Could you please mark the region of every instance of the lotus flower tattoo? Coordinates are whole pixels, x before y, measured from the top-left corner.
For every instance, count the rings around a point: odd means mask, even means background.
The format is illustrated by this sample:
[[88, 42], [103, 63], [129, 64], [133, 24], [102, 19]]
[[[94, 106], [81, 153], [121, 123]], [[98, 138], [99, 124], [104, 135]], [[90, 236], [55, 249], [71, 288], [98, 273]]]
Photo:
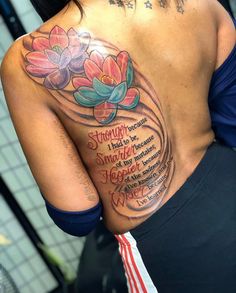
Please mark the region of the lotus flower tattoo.
[[84, 65], [85, 77], [77, 77], [73, 78], [73, 84], [76, 89], [74, 96], [77, 103], [85, 107], [93, 108], [94, 112], [94, 116], [97, 121], [102, 124], [107, 124], [114, 120], [118, 109], [124, 109], [128, 110], [136, 107], [140, 98], [140, 94], [138, 89], [134, 87], [131, 87], [134, 77], [134, 72], [132, 62], [127, 52], [123, 51], [116, 56], [109, 55], [105, 59], [98, 51], [94, 50], [90, 54], [89, 58], [85, 60]]
[[62, 89], [68, 85], [71, 79], [71, 73], [81, 74], [83, 71], [83, 64], [85, 59], [89, 57], [86, 51], [88, 47], [90, 39], [90, 34], [85, 32], [79, 34], [72, 28], [67, 31], [67, 32], [57, 25], [51, 31], [48, 38], [44, 37], [37, 37], [33, 39], [32, 46], [32, 51], [27, 54], [26, 57], [27, 64], [26, 69], [28, 73], [35, 77], [44, 78], [44, 86], [49, 89]]

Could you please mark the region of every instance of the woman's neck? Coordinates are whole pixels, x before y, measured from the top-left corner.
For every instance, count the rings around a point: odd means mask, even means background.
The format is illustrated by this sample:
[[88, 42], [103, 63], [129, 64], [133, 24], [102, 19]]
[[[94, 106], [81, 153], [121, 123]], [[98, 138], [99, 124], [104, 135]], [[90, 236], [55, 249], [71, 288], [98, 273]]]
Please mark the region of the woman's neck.
[[184, 11], [184, 5], [186, 1], [187, 0], [98, 0], [100, 1], [94, 0], [81, 0], [79, 1], [83, 6], [87, 7], [92, 6], [105, 6], [103, 7], [109, 6], [115, 8], [121, 8], [129, 10], [132, 10], [140, 8], [152, 9], [158, 7], [165, 8], [169, 8], [175, 6], [178, 12], [183, 13]]

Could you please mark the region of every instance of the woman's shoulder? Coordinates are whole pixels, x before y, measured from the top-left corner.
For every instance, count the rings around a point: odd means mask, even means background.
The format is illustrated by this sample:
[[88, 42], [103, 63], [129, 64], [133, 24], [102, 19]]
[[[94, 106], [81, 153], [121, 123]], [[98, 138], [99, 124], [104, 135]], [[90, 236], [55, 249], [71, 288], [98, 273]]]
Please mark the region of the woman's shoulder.
[[18, 101], [24, 102], [36, 100], [40, 94], [40, 102], [47, 102], [47, 96], [45, 92], [42, 87], [38, 84], [36, 79], [32, 78], [28, 73], [27, 67], [28, 65], [27, 57], [30, 52], [29, 49], [30, 45], [32, 49], [32, 46], [34, 37], [39, 33], [35, 32], [24, 35], [16, 40], [10, 47], [6, 53], [2, 61], [0, 71], [1, 80], [3, 87], [5, 93], [12, 93], [10, 94], [5, 94], [6, 101], [14, 100], [13, 101], [17, 98]]
[[22, 52], [23, 44], [23, 40], [29, 36], [25, 35], [16, 40], [9, 48], [6, 53], [2, 61], [1, 66], [1, 70], [0, 74], [2, 83], [4, 89], [16, 88], [21, 89], [27, 84], [27, 80], [24, 73], [23, 66], [23, 61], [22, 57], [23, 51]]

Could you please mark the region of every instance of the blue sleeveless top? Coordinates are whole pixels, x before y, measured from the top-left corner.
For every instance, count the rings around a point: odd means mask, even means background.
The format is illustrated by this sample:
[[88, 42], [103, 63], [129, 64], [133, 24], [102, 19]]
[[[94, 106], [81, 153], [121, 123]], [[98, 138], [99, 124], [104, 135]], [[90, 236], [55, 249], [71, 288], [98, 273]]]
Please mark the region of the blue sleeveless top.
[[[214, 73], [211, 81], [209, 95], [208, 100], [209, 106], [212, 122], [212, 127], [216, 135], [216, 139], [220, 141], [228, 146], [232, 147], [236, 147], [236, 44], [234, 48], [230, 54], [225, 61]], [[234, 20], [235, 26], [236, 28], [236, 20]]]

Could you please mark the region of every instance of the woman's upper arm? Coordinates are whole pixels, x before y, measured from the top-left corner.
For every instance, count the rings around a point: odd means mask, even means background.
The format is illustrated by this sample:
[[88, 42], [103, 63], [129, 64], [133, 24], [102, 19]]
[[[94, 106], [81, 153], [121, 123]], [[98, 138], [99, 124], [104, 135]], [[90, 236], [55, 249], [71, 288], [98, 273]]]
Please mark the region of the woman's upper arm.
[[17, 55], [13, 47], [5, 58], [1, 70], [1, 76], [5, 95], [11, 117], [20, 142], [34, 177], [45, 197], [51, 204], [60, 209], [71, 211], [78, 211], [88, 209], [94, 206], [100, 201], [96, 190], [91, 180], [82, 163], [76, 148], [72, 140], [56, 115], [50, 108], [47, 103], [46, 92], [39, 86], [29, 79], [21, 68], [16, 65]]

